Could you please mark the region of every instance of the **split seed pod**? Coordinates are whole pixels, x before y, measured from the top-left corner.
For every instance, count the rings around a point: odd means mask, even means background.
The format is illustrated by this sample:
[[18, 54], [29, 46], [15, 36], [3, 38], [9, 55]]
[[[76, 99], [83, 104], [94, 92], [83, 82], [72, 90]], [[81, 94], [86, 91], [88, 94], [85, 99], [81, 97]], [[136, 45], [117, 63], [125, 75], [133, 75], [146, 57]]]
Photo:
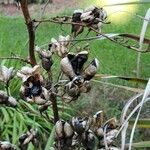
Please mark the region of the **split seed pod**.
[[82, 51], [78, 53], [75, 57], [70, 60], [74, 71], [76, 75], [80, 75], [83, 68], [84, 63], [87, 61], [88, 57], [88, 52], [86, 51]]
[[98, 59], [95, 58], [85, 70], [84, 73], [84, 79], [87, 80], [91, 80], [95, 75], [97, 71], [99, 66], [99, 62]]
[[73, 84], [72, 81], [67, 84], [66, 85], [64, 91], [65, 89], [65, 93], [66, 93], [70, 96], [74, 98], [78, 97], [80, 93], [79, 94], [79, 89], [77, 85]]
[[[73, 35], [75, 37], [82, 33], [84, 29], [84, 27], [77, 24], [72, 24], [72, 28], [71, 32]], [[83, 10], [78, 9], [80, 10], [75, 10], [72, 17], [72, 22], [75, 23], [82, 23], [81, 18], [81, 16], [83, 12]]]
[[71, 62], [70, 62], [68, 57], [64, 57], [61, 61], [60, 66], [61, 64], [61, 68], [64, 74], [71, 79], [75, 76], [75, 73], [71, 64]]
[[66, 137], [68, 138], [73, 136], [74, 132], [71, 126], [68, 122], [65, 122], [64, 127], [64, 132]]
[[9, 68], [8, 68], [5, 66], [1, 66], [0, 73], [0, 81], [4, 82], [5, 83], [9, 82], [14, 76], [15, 74], [13, 67]]
[[58, 138], [63, 138], [64, 132], [63, 134], [64, 131], [63, 130], [65, 122], [61, 120], [59, 121], [57, 121], [55, 125], [55, 130], [57, 139]]
[[7, 141], [0, 141], [0, 150], [16, 150], [16, 147], [14, 145]]
[[41, 60], [42, 60], [42, 66], [45, 70], [49, 71], [50, 70], [52, 65], [53, 65], [52, 54], [50, 51], [42, 50], [38, 52]]

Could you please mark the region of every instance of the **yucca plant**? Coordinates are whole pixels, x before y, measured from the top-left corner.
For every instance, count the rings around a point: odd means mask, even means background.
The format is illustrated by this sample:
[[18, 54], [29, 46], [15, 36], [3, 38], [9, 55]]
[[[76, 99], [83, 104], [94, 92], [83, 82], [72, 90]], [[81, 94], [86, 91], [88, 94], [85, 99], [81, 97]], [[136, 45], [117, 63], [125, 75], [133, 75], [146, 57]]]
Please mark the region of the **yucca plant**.
[[[19, 149], [23, 150], [30, 149], [52, 149], [62, 150], [77, 149], [84, 149], [88, 150], [99, 149], [101, 150], [106, 149], [116, 150], [140, 146], [145, 142], [137, 143], [132, 143], [135, 128], [139, 118], [143, 104], [149, 101], [150, 87], [150, 81], [148, 81], [147, 86], [144, 92], [132, 98], [125, 106], [122, 113], [120, 121], [117, 121], [115, 117], [105, 121], [102, 110], [93, 115], [85, 117], [72, 117], [66, 112], [71, 110], [60, 103], [70, 103], [77, 100], [82, 93], [87, 93], [92, 89], [91, 82], [92, 80], [97, 73], [99, 66], [99, 60], [96, 58], [89, 60], [90, 49], [88, 45], [84, 45], [81, 47], [76, 47], [77, 42], [86, 41], [97, 39], [107, 39], [122, 46], [138, 52], [149, 52], [149, 46], [150, 40], [144, 37], [149, 19], [149, 10], [144, 20], [144, 25], [140, 36], [129, 34], [102, 34], [102, 26], [110, 23], [107, 19], [107, 13], [104, 9], [93, 6], [85, 9], [84, 10], [80, 9], [74, 11], [71, 17], [67, 16], [56, 17], [45, 20], [31, 19], [28, 9], [28, 5], [27, 0], [18, 0], [23, 13], [27, 28], [29, 37], [29, 43], [28, 58], [24, 58], [19, 56], [14, 56], [8, 59], [12, 59], [23, 62], [23, 66], [16, 71], [13, 67], [7, 68], [2, 64], [0, 71], [0, 80], [2, 83], [3, 90], [0, 91], [0, 102], [1, 106], [0, 110], [2, 115], [1, 120], [1, 133], [0, 149], [5, 150], [11, 149], [9, 150]], [[39, 25], [44, 22], [48, 22], [60, 24], [70, 24], [72, 29], [70, 35], [65, 36], [59, 35], [58, 39], [52, 38], [50, 43], [47, 44], [47, 49], [45, 49], [41, 46], [35, 46], [35, 32]], [[131, 122], [130, 119], [138, 110], [138, 113], [131, 132], [130, 143], [126, 145], [126, 135], [128, 126]], [[16, 78], [21, 80], [21, 82], [17, 81], [20, 91], [13, 95], [13, 90], [11, 86]], [[132, 45], [127, 41], [122, 39], [122, 37], [132, 39], [138, 41], [140, 39], [139, 46]], [[121, 77], [115, 76], [117, 78], [134, 81], [147, 82], [147, 80], [136, 78]], [[59, 74], [56, 76], [53, 75], [56, 59], [59, 59]], [[139, 103], [133, 110], [129, 109], [131, 105], [138, 97]], [[85, 38], [77, 39], [78, 36], [87, 31]], [[91, 31], [96, 33], [96, 37], [87, 37]], [[148, 49], [143, 49], [142, 44], [144, 43], [148, 45]], [[121, 134], [121, 140], [119, 144], [117, 137]], [[109, 78], [114, 78], [114, 76], [109, 76]], [[127, 111], [131, 111], [129, 115]]]

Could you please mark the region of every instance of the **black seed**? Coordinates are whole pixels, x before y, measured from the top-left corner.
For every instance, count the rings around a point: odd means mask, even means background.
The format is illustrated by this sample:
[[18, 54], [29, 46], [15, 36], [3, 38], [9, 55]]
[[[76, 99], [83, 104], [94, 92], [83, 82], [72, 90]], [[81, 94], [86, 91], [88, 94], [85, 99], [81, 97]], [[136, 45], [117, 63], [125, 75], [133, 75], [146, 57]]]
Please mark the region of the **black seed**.
[[39, 96], [42, 92], [42, 89], [40, 85], [36, 85], [36, 84], [32, 86], [31, 91], [31, 95], [35, 96]]

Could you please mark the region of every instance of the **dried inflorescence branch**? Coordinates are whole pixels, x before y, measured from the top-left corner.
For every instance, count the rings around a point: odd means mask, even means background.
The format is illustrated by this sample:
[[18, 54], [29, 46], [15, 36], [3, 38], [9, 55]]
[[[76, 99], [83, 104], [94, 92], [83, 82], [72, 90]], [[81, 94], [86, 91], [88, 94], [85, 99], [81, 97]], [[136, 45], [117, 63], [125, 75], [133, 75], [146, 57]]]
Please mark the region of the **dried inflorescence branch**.
[[[74, 24], [72, 26], [72, 33], [74, 37], [75, 37], [81, 33], [83, 32], [84, 28], [84, 26], [78, 25], [80, 24], [84, 24], [88, 27], [91, 27], [96, 30], [96, 31], [101, 32], [101, 29], [102, 25], [105, 21], [107, 17], [107, 15], [106, 11], [102, 8], [98, 8], [94, 6], [90, 6], [92, 7], [87, 8], [84, 10], [79, 9], [74, 11], [72, 18], [72, 22], [76, 23], [80, 23], [78, 24]], [[89, 28], [89, 32], [90, 31], [92, 30]]]
[[77, 118], [72, 118], [72, 120], [71, 121], [67, 121], [61, 120], [57, 121], [56, 125], [55, 126], [55, 148], [58, 150], [68, 150], [75, 149], [80, 147], [84, 147], [87, 150], [93, 150], [94, 148], [102, 150], [105, 149], [118, 150], [120, 149], [116, 147], [114, 143], [115, 137], [118, 132], [118, 124], [115, 118], [113, 118], [105, 122], [106, 123], [99, 124], [99, 122], [103, 122], [103, 115], [100, 115], [104, 112], [100, 111], [93, 116], [94, 117], [84, 118], [79, 117]]
[[67, 56], [62, 59], [60, 65], [61, 63], [61, 68], [64, 74], [69, 78], [70, 82], [69, 82], [65, 85], [64, 94], [68, 94], [68, 95], [72, 101], [73, 100], [77, 99], [80, 95], [80, 93], [85, 93], [89, 92], [91, 88], [90, 84], [90, 80], [93, 78], [97, 71], [99, 66], [99, 61], [96, 59], [93, 60], [90, 64], [90, 65], [85, 68], [83, 68], [83, 67], [85, 63], [88, 59], [88, 52], [86, 51], [82, 51], [76, 54], [70, 53], [69, 52]]

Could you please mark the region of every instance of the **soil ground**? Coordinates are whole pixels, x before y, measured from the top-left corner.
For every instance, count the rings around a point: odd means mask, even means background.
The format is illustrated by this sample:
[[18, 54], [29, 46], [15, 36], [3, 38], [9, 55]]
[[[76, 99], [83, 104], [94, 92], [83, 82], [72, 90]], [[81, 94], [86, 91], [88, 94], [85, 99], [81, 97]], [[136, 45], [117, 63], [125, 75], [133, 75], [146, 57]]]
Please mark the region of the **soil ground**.
[[[45, 15], [54, 15], [65, 11], [66, 7], [68, 9], [73, 9], [77, 8], [78, 5], [79, 7], [79, 1], [75, 0], [53, 0], [53, 3], [52, 4], [48, 4], [46, 8]], [[1, 4], [0, 7], [0, 14], [4, 15], [5, 16], [20, 16], [21, 14], [20, 8], [19, 10], [16, 6], [16, 5], [11, 4], [7, 5], [5, 5]], [[29, 5], [29, 9], [31, 14], [36, 16], [40, 14], [39, 13], [42, 7], [44, 7], [44, 4], [40, 5], [41, 4], [36, 4], [32, 5]]]

